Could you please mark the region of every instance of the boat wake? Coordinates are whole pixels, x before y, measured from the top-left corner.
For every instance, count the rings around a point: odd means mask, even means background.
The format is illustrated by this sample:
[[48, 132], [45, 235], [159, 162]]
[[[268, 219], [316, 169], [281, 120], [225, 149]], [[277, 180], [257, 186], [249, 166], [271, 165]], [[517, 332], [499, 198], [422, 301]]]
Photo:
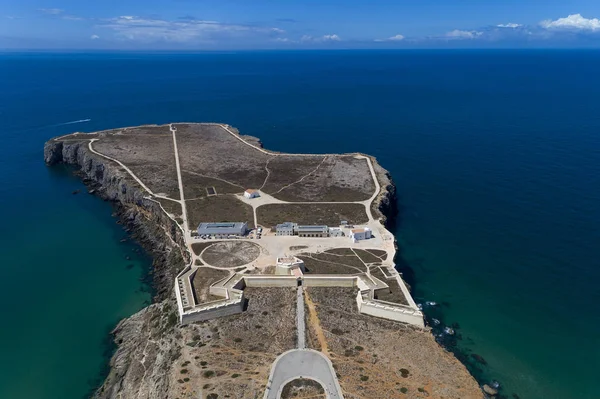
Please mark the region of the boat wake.
[[81, 119], [83, 120], [79, 120], [62, 123], [56, 125], [54, 126], [59, 126], [75, 124], [88, 122], [92, 120], [90, 119]]

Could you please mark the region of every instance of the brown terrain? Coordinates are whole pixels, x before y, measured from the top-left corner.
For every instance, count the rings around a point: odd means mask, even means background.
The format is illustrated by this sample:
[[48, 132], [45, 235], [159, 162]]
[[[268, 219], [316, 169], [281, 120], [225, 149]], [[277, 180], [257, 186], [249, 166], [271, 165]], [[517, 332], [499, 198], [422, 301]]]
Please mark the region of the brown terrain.
[[483, 396], [478, 386], [466, 369], [453, 355], [440, 347], [429, 332], [412, 326], [359, 314], [354, 305], [356, 294], [355, 288], [314, 288], [306, 288], [307, 296], [306, 322], [309, 330], [308, 335], [310, 347], [325, 352], [331, 359], [346, 399], [368, 398], [412, 398], [479, 399]]

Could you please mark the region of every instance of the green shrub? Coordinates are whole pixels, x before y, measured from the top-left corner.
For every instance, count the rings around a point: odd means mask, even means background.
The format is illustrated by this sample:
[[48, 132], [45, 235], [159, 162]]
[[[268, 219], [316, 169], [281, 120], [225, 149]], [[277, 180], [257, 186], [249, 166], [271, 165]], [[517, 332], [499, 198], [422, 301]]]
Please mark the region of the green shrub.
[[209, 378], [213, 376], [214, 376], [215, 372], [211, 370], [208, 370], [203, 373], [204, 377]]
[[176, 312], [172, 312], [168, 314], [167, 325], [168, 327], [172, 327], [175, 326], [178, 320], [178, 317]]
[[355, 345], [355, 350], [360, 351], [364, 350], [365, 349], [361, 346], [357, 345], [356, 347]]
[[408, 389], [404, 387], [402, 387], [401, 389], [400, 387], [400, 392], [404, 394], [406, 394], [408, 391]]
[[234, 373], [234, 375], [233, 373], [231, 377], [233, 378], [237, 378], [240, 377], [240, 374]]
[[366, 381], [370, 378], [368, 376], [362, 375], [361, 374], [360, 380], [362, 381]]

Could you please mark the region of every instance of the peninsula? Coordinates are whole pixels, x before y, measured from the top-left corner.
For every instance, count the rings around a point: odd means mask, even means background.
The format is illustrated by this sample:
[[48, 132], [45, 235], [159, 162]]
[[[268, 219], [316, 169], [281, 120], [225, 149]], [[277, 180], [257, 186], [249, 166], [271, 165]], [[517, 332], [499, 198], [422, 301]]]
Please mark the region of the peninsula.
[[96, 398], [430, 398], [484, 398], [484, 393], [463, 365], [450, 353], [437, 344], [394, 263], [396, 250], [394, 236], [386, 229], [394, 216], [395, 188], [389, 175], [374, 158], [364, 154], [292, 154], [267, 151], [256, 137], [245, 136], [229, 125], [212, 123], [181, 123], [158, 126], [152, 125], [65, 135], [46, 142], [44, 153], [46, 164], [73, 163], [93, 194], [115, 203], [122, 223], [153, 256], [153, 282], [156, 293], [153, 304], [119, 323], [113, 332], [118, 347], [111, 360], [109, 375], [95, 394]]

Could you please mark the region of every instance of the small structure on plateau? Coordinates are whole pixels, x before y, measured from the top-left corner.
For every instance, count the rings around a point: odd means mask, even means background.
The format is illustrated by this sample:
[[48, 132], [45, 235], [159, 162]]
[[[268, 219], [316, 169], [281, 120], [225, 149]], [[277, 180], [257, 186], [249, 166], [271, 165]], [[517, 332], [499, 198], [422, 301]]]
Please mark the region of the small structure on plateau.
[[303, 261], [296, 257], [292, 256], [290, 257], [278, 257], [276, 264], [276, 274], [281, 275], [292, 275], [297, 269], [301, 271], [300, 276], [305, 270], [305, 266]]
[[248, 199], [257, 198], [255, 197], [260, 197], [260, 192], [259, 194], [258, 190], [252, 189], [246, 189], [244, 193], [244, 197]]
[[226, 238], [230, 236], [242, 236], [246, 234], [248, 229], [246, 222], [218, 222], [216, 223], [200, 223], [197, 230], [199, 236], [206, 235], [212, 236], [216, 238]]

